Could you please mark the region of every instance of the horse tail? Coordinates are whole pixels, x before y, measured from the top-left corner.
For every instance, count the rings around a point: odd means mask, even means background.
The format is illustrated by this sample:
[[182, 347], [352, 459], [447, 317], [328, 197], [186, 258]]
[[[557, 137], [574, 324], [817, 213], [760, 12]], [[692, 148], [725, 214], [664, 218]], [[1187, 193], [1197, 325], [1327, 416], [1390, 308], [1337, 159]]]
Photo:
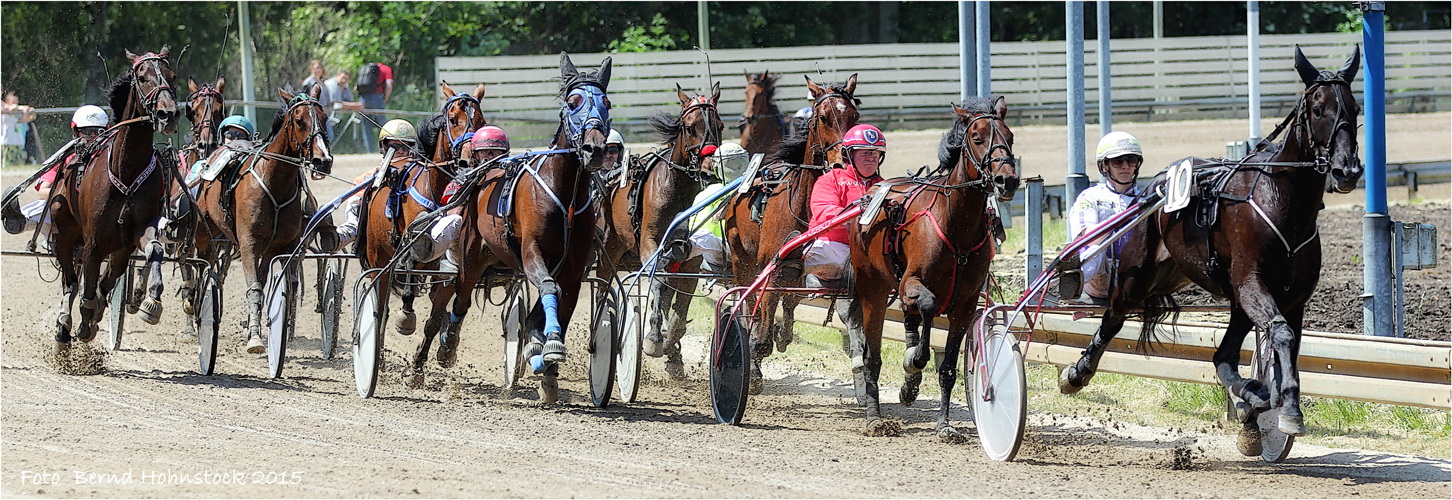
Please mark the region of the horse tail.
[[1160, 328], [1164, 324], [1167, 317], [1171, 318], [1171, 329], [1178, 319], [1179, 311], [1179, 305], [1172, 294], [1161, 294], [1149, 297], [1141, 304], [1139, 315], [1142, 325], [1140, 336], [1135, 347], [1138, 351], [1146, 353], [1153, 350], [1153, 344], [1160, 343], [1157, 334]]

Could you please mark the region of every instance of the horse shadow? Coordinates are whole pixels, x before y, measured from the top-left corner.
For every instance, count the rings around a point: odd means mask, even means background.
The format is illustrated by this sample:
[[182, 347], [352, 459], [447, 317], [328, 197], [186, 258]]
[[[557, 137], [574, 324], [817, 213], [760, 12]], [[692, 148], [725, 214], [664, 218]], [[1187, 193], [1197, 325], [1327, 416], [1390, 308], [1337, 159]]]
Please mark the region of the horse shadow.
[[189, 386], [207, 386], [230, 389], [235, 388], [248, 388], [283, 391], [343, 395], [339, 392], [327, 390], [321, 387], [320, 382], [336, 382], [332, 380], [310, 377], [291, 377], [275, 379], [244, 374], [204, 375], [191, 371], [133, 370], [109, 370], [105, 375], [113, 378], [147, 380]]

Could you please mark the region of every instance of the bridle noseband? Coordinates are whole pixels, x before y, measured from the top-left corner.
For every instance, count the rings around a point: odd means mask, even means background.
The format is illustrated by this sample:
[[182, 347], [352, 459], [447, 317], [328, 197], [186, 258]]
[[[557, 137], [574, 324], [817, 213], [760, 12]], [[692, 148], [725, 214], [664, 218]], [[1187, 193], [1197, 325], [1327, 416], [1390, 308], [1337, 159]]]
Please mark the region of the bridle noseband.
[[[1294, 114], [1296, 125], [1295, 130], [1301, 137], [1302, 144], [1309, 144], [1313, 159], [1310, 164], [1318, 173], [1329, 174], [1331, 167], [1332, 142], [1338, 132], [1344, 129], [1355, 138], [1356, 129], [1347, 118], [1346, 108], [1341, 92], [1332, 92], [1336, 100], [1336, 122], [1324, 143], [1319, 145], [1311, 130], [1309, 103], [1312, 93], [1321, 86], [1336, 86], [1345, 87], [1350, 93], [1350, 83], [1338, 77], [1315, 80], [1303, 93], [1303, 97], [1298, 101], [1298, 108]], [[1350, 153], [1355, 156], [1356, 150]]]
[[[133, 79], [135, 83], [135, 89], [141, 98], [142, 105], [155, 122], [156, 105], [162, 91], [171, 94], [173, 101], [177, 97], [162, 71], [162, 65], [169, 66], [169, 62], [165, 56], [150, 52], [137, 58], [132, 64]], [[158, 84], [149, 91], [144, 93], [140, 92], [140, 66], [149, 61], [156, 61], [155, 68]]]
[[[194, 132], [193, 130], [194, 144], [200, 145], [204, 155], [209, 155], [217, 146], [220, 142], [212, 117], [197, 121], [193, 115]], [[188, 109], [198, 113], [203, 109], [211, 109], [211, 106], [203, 106], [198, 103], [199, 100], [208, 99], [213, 99], [220, 103], [224, 98], [223, 94], [210, 84], [204, 84], [202, 88], [192, 94], [188, 98]], [[201, 144], [200, 130], [213, 130], [213, 140], [206, 144]]]
[[[992, 180], [992, 163], [1004, 163], [1013, 168], [1017, 168], [1016, 162], [1012, 149], [1003, 130], [1006, 126], [1000, 117], [991, 113], [974, 114], [965, 127], [960, 161], [965, 161], [977, 174], [978, 179], [948, 187], [953, 188], [970, 188], [992, 193], [996, 196], [1000, 195], [1000, 186]], [[990, 126], [989, 146], [979, 157], [972, 154], [968, 134], [974, 124], [981, 120], [989, 120]], [[1001, 156], [992, 156], [998, 150], [1004, 151]]]

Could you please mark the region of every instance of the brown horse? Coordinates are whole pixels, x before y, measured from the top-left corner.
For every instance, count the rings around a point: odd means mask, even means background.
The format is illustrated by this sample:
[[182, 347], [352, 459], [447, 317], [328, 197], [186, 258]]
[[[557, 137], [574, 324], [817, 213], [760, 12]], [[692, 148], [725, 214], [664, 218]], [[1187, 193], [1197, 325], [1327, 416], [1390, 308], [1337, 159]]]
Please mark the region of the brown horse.
[[[1082, 358], [1060, 372], [1060, 392], [1075, 393], [1092, 379], [1106, 343], [1118, 333], [1130, 313], [1148, 304], [1142, 345], [1153, 335], [1153, 326], [1173, 305], [1167, 295], [1191, 283], [1230, 301], [1231, 319], [1213, 359], [1219, 381], [1238, 399], [1237, 410], [1246, 427], [1240, 434], [1240, 452], [1253, 457], [1262, 451], [1256, 415], [1279, 409], [1278, 430], [1292, 436], [1304, 434], [1297, 363], [1305, 304], [1316, 287], [1321, 266], [1321, 246], [1316, 223], [1327, 186], [1343, 194], [1355, 188], [1363, 169], [1357, 154], [1357, 103], [1351, 87], [1360, 63], [1359, 47], [1338, 72], [1318, 71], [1296, 47], [1294, 65], [1307, 88], [1284, 123], [1250, 155], [1237, 162], [1214, 162], [1192, 157], [1198, 178], [1214, 178], [1213, 196], [1194, 195], [1186, 207], [1172, 213], [1154, 212], [1146, 222], [1128, 234], [1117, 257], [1118, 263], [1103, 321]], [[1263, 342], [1269, 342], [1268, 371], [1259, 379], [1244, 379], [1237, 370], [1242, 342], [1252, 328], [1260, 330]], [[1292, 127], [1280, 145], [1270, 143], [1288, 123]], [[1165, 172], [1151, 183], [1151, 194], [1165, 185]], [[1203, 212], [1219, 215], [1214, 221], [1195, 216]]]
[[957, 379], [957, 360], [963, 340], [977, 314], [978, 302], [994, 253], [994, 226], [1000, 223], [988, 208], [992, 197], [1003, 203], [1012, 199], [1020, 179], [1013, 158], [1013, 134], [1004, 121], [1008, 109], [1004, 97], [991, 98], [973, 98], [954, 108], [955, 123], [940, 143], [938, 171], [944, 174], [926, 179], [904, 178], [885, 180], [873, 190], [890, 189], [884, 207], [868, 224], [851, 224], [852, 258], [856, 295], [846, 314], [860, 400], [868, 406], [868, 427], [876, 426], [881, 416], [878, 394], [883, 323], [889, 296], [896, 291], [905, 314], [906, 348], [903, 365], [907, 376], [899, 394], [902, 404], [911, 405], [917, 398], [923, 371], [931, 354], [930, 332], [934, 317], [946, 313], [950, 324], [945, 355], [938, 365], [941, 400], [936, 428], [940, 436], [951, 439], [961, 435], [948, 421], [949, 400]]
[[[729, 243], [734, 276], [748, 280], [774, 258], [781, 247], [797, 232], [805, 231], [810, 217], [810, 198], [815, 181], [831, 166], [842, 162], [839, 146], [844, 133], [858, 122], [857, 100], [853, 96], [857, 83], [857, 75], [853, 74], [842, 86], [819, 86], [806, 77], [808, 88], [815, 101], [810, 127], [805, 135], [786, 139], [768, 158], [768, 164], [779, 165], [756, 176], [747, 192], [733, 195], [723, 218], [724, 239]], [[773, 338], [782, 352], [791, 341], [794, 321], [793, 309], [801, 299], [795, 295], [763, 292], [764, 301], [753, 334], [753, 359], [749, 392], [758, 395], [762, 389], [759, 362], [770, 352]], [[752, 216], [754, 201], [762, 196], [767, 197], [759, 221]], [[773, 324], [777, 302], [783, 302], [783, 320]], [[785, 276], [780, 282], [787, 284], [800, 281], [799, 268], [796, 276]]]
[[746, 107], [738, 127], [741, 134], [740, 144], [743, 148], [752, 153], [766, 154], [776, 149], [786, 134], [786, 128], [783, 114], [774, 102], [775, 86], [780, 76], [772, 75], [767, 71], [758, 74], [746, 73], [747, 86], [745, 90], [746, 98]]
[[[659, 113], [651, 117], [651, 124], [661, 136], [664, 150], [650, 152], [638, 157], [619, 174], [625, 178], [613, 187], [606, 187], [601, 204], [599, 226], [604, 235], [597, 275], [608, 279], [617, 271], [615, 265], [627, 251], [644, 261], [654, 255], [668, 235], [664, 234], [673, 218], [690, 207], [695, 197], [707, 185], [714, 181], [712, 153], [720, 146], [724, 126], [717, 110], [721, 87], [716, 83], [710, 96], [689, 96], [677, 85], [677, 95], [681, 108], [678, 115]], [[678, 342], [685, 331], [685, 321], [696, 280], [683, 278], [653, 283], [649, 291], [656, 305], [652, 311], [644, 312], [650, 319], [648, 333], [643, 340], [644, 352], [652, 357], [667, 356], [667, 370], [674, 376], [685, 376]], [[686, 235], [676, 234], [678, 240]]]
[[[606, 93], [612, 62], [607, 56], [597, 72], [578, 72], [567, 54], [561, 53], [561, 120], [550, 149], [508, 168], [491, 168], [482, 178], [464, 212], [458, 290], [472, 291], [491, 267], [502, 266], [521, 272], [541, 295], [525, 320], [533, 340], [528, 349], [542, 371], [543, 400], [550, 403], [558, 397], [558, 363], [565, 359], [564, 332], [573, 313], [588, 266], [594, 261], [596, 220], [591, 185], [591, 172], [603, 168], [606, 135], [610, 129], [609, 102]], [[473, 293], [459, 293], [455, 295], [451, 314], [441, 329], [447, 337], [457, 337], [462, 322], [471, 305]], [[457, 340], [442, 342], [441, 349], [452, 349]], [[441, 354], [441, 358], [452, 358], [452, 354]]]
[[[317, 99], [322, 87], [314, 86], [308, 94], [294, 94], [288, 89], [278, 90], [283, 103], [275, 117], [269, 135], [259, 149], [238, 151], [244, 158], [237, 168], [201, 185], [197, 201], [202, 222], [194, 239], [198, 254], [205, 257], [222, 280], [233, 247], [239, 252], [247, 284], [248, 315], [246, 337], [248, 353], [264, 353], [263, 283], [273, 258], [295, 252], [303, 236], [305, 217], [309, 216], [302, 200], [308, 195], [305, 172], [330, 173], [333, 160], [327, 139], [325, 125], [327, 116]], [[217, 150], [207, 162], [215, 161], [230, 144]], [[227, 242], [213, 242], [214, 235], [223, 235]]]
[[[355, 250], [366, 268], [386, 267], [401, 249], [409, 226], [416, 218], [439, 208], [446, 187], [456, 174], [461, 154], [473, 132], [486, 124], [480, 102], [485, 90], [481, 82], [472, 93], [458, 94], [445, 82], [440, 85], [446, 99], [440, 115], [432, 117], [419, 129], [418, 150], [431, 152], [431, 161], [410, 161], [399, 171], [388, 165], [384, 181], [364, 192], [359, 212], [361, 229]], [[434, 287], [431, 314], [426, 327], [427, 336], [421, 343], [414, 361], [415, 377], [410, 383], [419, 384], [434, 330], [444, 317], [446, 300], [453, 294], [452, 284]], [[388, 272], [380, 275], [380, 290], [395, 285], [402, 299], [402, 314], [394, 318], [394, 330], [401, 335], [411, 335], [416, 329], [416, 314], [413, 306], [419, 285], [392, 283]], [[434, 269], [439, 265], [420, 259], [413, 253], [408, 266], [414, 269]], [[438, 361], [445, 366], [452, 366], [454, 360], [441, 357]], [[397, 198], [396, 206], [389, 208], [389, 200]], [[396, 188], [404, 188], [404, 192], [396, 192]], [[428, 240], [426, 235], [417, 241]]]
[[[191, 93], [187, 100], [186, 115], [192, 124], [191, 143], [177, 151], [181, 174], [186, 177], [199, 161], [210, 156], [221, 143], [218, 126], [224, 115], [224, 98], [225, 78], [219, 77], [215, 83], [198, 85], [193, 79], [188, 78], [188, 87]], [[189, 194], [184, 198], [182, 194], [186, 188], [183, 181], [172, 185], [169, 195], [173, 205], [178, 207], [178, 212], [189, 216], [180, 221], [172, 221], [169, 227], [160, 228], [170, 233], [165, 236], [173, 243], [180, 243], [177, 249], [177, 255], [189, 255], [189, 239], [195, 226], [195, 216], [191, 209], [194, 204]], [[181, 266], [183, 281], [179, 295], [183, 298], [183, 311], [188, 315], [195, 314], [195, 280], [191, 266]]]
[[[145, 240], [152, 280], [141, 318], [154, 325], [160, 316], [162, 246], [155, 238], [154, 227], [161, 213], [170, 176], [169, 158], [161, 158], [153, 149], [154, 132], [175, 133], [178, 108], [172, 84], [175, 77], [168, 60], [169, 47], [157, 52], [138, 56], [126, 50], [131, 69], [113, 82], [109, 97], [112, 108], [118, 112], [118, 122], [81, 155], [85, 158], [84, 170], [64, 173], [52, 191], [50, 202], [55, 230], [53, 246], [62, 275], [63, 297], [57, 319], [56, 350], [63, 353], [72, 342], [70, 309], [79, 291], [81, 324], [73, 338], [87, 342], [94, 338], [104, 305], [97, 300], [97, 294], [107, 294], [129, 267], [129, 257]], [[101, 277], [100, 266], [103, 260], [107, 263], [106, 275]]]

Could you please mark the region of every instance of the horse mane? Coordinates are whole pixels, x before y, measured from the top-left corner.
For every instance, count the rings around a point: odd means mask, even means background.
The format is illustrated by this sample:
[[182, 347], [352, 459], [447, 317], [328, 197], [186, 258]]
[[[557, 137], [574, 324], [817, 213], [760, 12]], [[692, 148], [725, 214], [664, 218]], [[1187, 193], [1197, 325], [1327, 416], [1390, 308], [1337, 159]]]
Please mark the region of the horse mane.
[[603, 89], [604, 85], [601, 80], [598, 70], [587, 70], [583, 71], [579, 71], [571, 77], [566, 78], [562, 76], [560, 79], [561, 83], [557, 98], [562, 100], [566, 98], [571, 90], [576, 87], [583, 84], [592, 84]]
[[132, 93], [134, 80], [132, 73], [128, 71], [121, 74], [112, 82], [108, 94], [108, 100], [113, 113], [117, 121], [121, 119], [126, 110], [126, 108]]
[[[955, 116], [953, 127], [942, 136], [938, 151], [939, 169], [945, 170], [950, 169], [954, 166], [961, 154], [965, 143], [965, 138], [969, 122], [959, 119]], [[993, 114], [993, 99], [985, 97], [971, 97], [964, 100], [960, 107], [971, 113], [980, 114]]]
[[785, 138], [767, 155], [766, 164], [785, 162], [795, 164], [801, 164], [805, 162], [807, 147], [807, 143], [806, 134], [797, 134]]
[[773, 111], [776, 111], [776, 106], [774, 102], [776, 87], [777, 82], [781, 76], [779, 73], [774, 75], [769, 75], [756, 81], [763, 86], [763, 95], [768, 102]]
[[427, 155], [432, 155], [436, 149], [438, 142], [438, 131], [443, 128], [447, 118], [441, 114], [432, 117], [421, 124], [417, 130], [417, 139], [418, 149]]
[[672, 144], [677, 140], [682, 132], [682, 122], [680, 116], [661, 111], [654, 111], [648, 118], [649, 123], [659, 135], [662, 143], [667, 145]]

